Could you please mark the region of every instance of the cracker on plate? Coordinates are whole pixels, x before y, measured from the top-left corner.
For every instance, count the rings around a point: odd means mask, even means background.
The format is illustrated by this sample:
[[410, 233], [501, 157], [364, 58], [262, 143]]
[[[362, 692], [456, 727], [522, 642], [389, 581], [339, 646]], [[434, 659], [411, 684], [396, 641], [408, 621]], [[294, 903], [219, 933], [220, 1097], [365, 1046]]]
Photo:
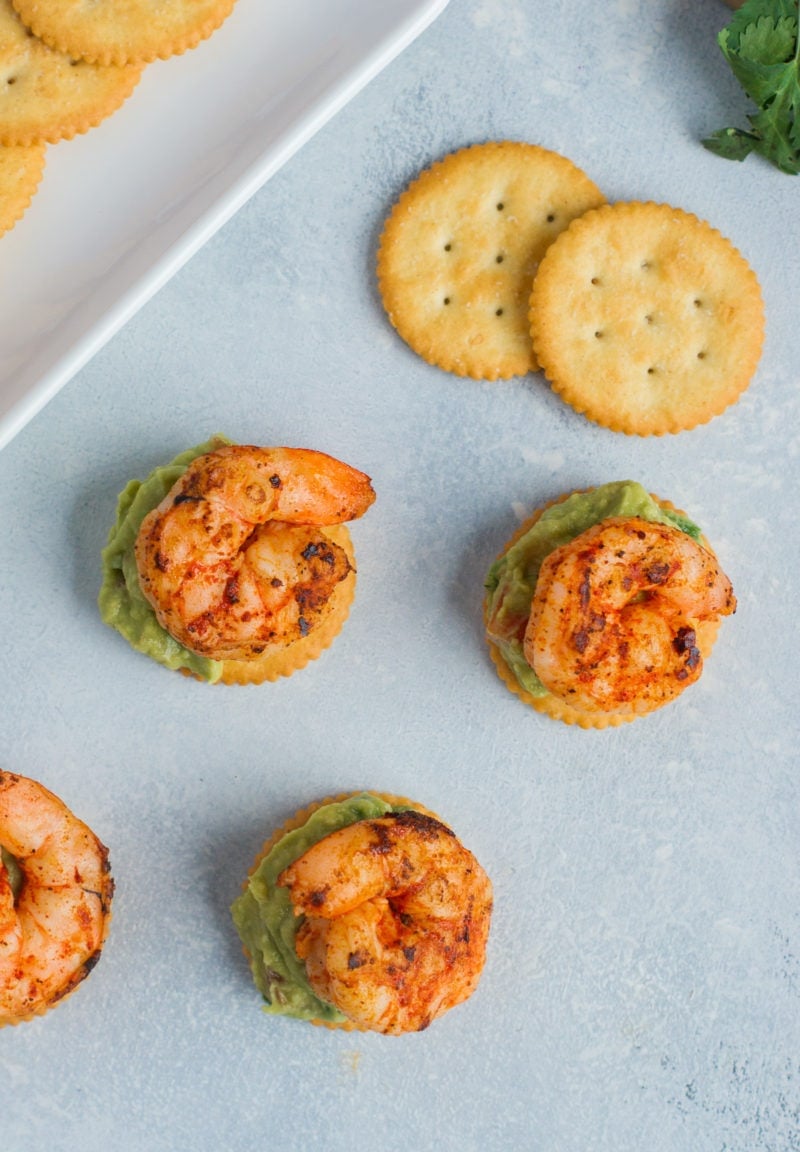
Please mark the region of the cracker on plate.
[[119, 107], [134, 89], [141, 75], [141, 66], [105, 67], [80, 61], [50, 48], [30, 33], [16, 14], [10, 0], [0, 0], [0, 59], [3, 71], [3, 82], [0, 86], [0, 143], [7, 145], [27, 145], [40, 141], [51, 143], [70, 138], [95, 126]]
[[26, 147], [20, 146], [0, 147], [0, 236], [11, 229], [22, 216], [29, 206], [42, 178], [45, 162], [45, 144], [37, 144]]
[[634, 202], [602, 206], [577, 220], [549, 249], [536, 276], [530, 300], [530, 325], [536, 356], [555, 391], [576, 410], [598, 424], [627, 434], [654, 435], [675, 433], [706, 422], [732, 404], [750, 383], [760, 357], [764, 333], [764, 311], [759, 283], [750, 265], [734, 246], [706, 221], [666, 204]]
[[531, 283], [546, 249], [574, 218], [606, 200], [591, 180], [569, 160], [559, 154], [528, 143], [504, 141], [474, 145], [450, 154], [427, 169], [402, 193], [385, 224], [378, 253], [377, 272], [382, 301], [392, 324], [412, 349], [430, 363], [462, 376], [491, 380], [522, 375], [536, 368], [527, 319]]
[[235, 0], [105, 0], [101, 3], [76, 3], [72, 0], [14, 0], [14, 5], [22, 20], [38, 37], [57, 50], [95, 63], [122, 65], [131, 62], [145, 63], [179, 54], [194, 47], [218, 28], [231, 12]]

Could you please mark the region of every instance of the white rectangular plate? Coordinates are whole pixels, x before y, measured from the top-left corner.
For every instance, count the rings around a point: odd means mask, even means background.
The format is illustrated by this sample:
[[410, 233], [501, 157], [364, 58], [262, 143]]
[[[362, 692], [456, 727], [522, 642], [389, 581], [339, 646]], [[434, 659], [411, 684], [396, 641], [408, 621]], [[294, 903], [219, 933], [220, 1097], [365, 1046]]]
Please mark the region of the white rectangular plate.
[[126, 105], [88, 135], [48, 148], [45, 177], [25, 217], [0, 243], [0, 448], [10, 439], [169, 277], [305, 142], [442, 11], [448, 0], [239, 0], [230, 18], [211, 39], [186, 55], [150, 65]]

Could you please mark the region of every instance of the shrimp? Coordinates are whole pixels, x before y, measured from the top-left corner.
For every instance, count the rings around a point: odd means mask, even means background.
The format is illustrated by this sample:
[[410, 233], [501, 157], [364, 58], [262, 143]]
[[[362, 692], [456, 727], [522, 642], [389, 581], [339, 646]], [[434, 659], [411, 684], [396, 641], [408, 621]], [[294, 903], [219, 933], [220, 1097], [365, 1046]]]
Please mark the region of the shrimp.
[[86, 825], [76, 818], [57, 797], [37, 782], [9, 772], [0, 772], [0, 842], [4, 851], [0, 864], [0, 1025], [13, 1024], [37, 1015], [74, 990], [97, 963], [108, 925], [114, 885], [109, 870], [108, 851]]
[[696, 625], [735, 612], [736, 602], [731, 586], [712, 553], [677, 528], [636, 518], [608, 518], [554, 551], [542, 563], [524, 636], [523, 654], [547, 689], [580, 711], [645, 714], [669, 702], [700, 677], [703, 665]]
[[279, 885], [288, 887], [295, 913], [306, 917], [297, 933], [296, 946], [314, 993], [341, 1010], [358, 1029], [394, 1034], [425, 1029], [433, 1019], [465, 1000], [475, 991], [484, 962], [492, 908], [492, 886], [482, 867], [451, 830], [432, 817], [411, 809], [347, 826], [321, 840], [277, 877]]
[[227, 446], [195, 459], [162, 502], [143, 519], [135, 548], [140, 587], [162, 627], [190, 651], [217, 660], [254, 659], [268, 647], [287, 645], [304, 636], [323, 619], [336, 586], [353, 570], [344, 549], [327, 538], [322, 528], [362, 516], [376, 498], [368, 476], [323, 453], [304, 449]]

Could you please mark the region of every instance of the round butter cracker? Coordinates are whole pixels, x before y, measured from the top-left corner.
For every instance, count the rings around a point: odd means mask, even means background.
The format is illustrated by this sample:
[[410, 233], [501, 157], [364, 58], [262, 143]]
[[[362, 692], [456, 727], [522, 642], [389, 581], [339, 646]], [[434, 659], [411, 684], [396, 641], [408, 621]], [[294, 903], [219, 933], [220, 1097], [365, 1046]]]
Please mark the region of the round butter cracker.
[[675, 433], [703, 424], [735, 402], [751, 381], [759, 360], [764, 336], [764, 307], [756, 273], [729, 240], [708, 223], [687, 212], [664, 204], [632, 202], [603, 206], [575, 221], [547, 252], [534, 281], [530, 302], [530, 327], [536, 355], [554, 390], [574, 409], [596, 423], [616, 431], [643, 436]]
[[103, 4], [76, 2], [72, 0], [12, 0], [24, 24], [46, 44], [68, 55], [104, 65], [137, 62], [141, 64], [183, 53], [211, 35], [233, 10], [234, 0], [103, 0]]
[[536, 368], [527, 319], [531, 283], [546, 249], [575, 217], [605, 202], [605, 197], [585, 174], [565, 157], [536, 145], [509, 141], [478, 144], [450, 154], [424, 171], [400, 196], [385, 224], [378, 253], [377, 276], [383, 303], [392, 325], [413, 350], [430, 363], [458, 375], [490, 380], [523, 375]]
[[10, 0], [0, 0], [0, 145], [30, 145], [42, 141], [53, 144], [89, 130], [117, 109], [129, 96], [140, 79], [141, 66], [107, 67], [86, 63], [49, 47], [30, 33], [15, 12]]

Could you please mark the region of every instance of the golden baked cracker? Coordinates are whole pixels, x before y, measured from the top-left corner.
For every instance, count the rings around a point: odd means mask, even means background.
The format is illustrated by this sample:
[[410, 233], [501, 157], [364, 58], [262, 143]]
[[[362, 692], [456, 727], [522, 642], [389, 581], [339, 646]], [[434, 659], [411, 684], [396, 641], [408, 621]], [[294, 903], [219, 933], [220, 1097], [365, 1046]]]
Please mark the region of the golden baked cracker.
[[22, 20], [36, 35], [52, 47], [69, 55], [104, 65], [134, 62], [145, 63], [179, 54], [194, 47], [218, 28], [231, 12], [235, 0], [103, 0], [102, 4], [76, 2], [72, 0], [12, 0]]
[[29, 146], [0, 146], [0, 236], [12, 228], [28, 208], [43, 175], [45, 160], [45, 145], [42, 143]]
[[[641, 714], [633, 713], [612, 713], [578, 710], [562, 699], [548, 692], [545, 696], [535, 696], [522, 687], [498, 647], [487, 637], [490, 657], [499, 676], [509, 690], [536, 711], [557, 720], [586, 729], [603, 729], [621, 726], [640, 718]], [[574, 493], [566, 493], [537, 508], [521, 525], [511, 537], [498, 555], [498, 560], [529, 531], [547, 509], [568, 499]], [[720, 619], [698, 621], [695, 626], [698, 645], [706, 658], [711, 653], [720, 625]], [[651, 498], [663, 508], [682, 516], [687, 514], [668, 501], [651, 493]], [[488, 597], [484, 599], [483, 610], [484, 626], [487, 622]], [[714, 554], [705, 536], [701, 536], [701, 543], [709, 553]], [[594, 490], [590, 488], [581, 491], [590, 492]]]
[[120, 106], [133, 90], [141, 76], [141, 66], [105, 67], [78, 61], [48, 47], [28, 31], [14, 11], [10, 0], [0, 0], [0, 143], [6, 145], [26, 145], [41, 141], [52, 143], [71, 138], [95, 126]]
[[531, 282], [545, 250], [576, 216], [606, 201], [592, 181], [567, 158], [532, 144], [505, 141], [474, 145], [448, 155], [424, 171], [400, 196], [385, 225], [378, 254], [377, 275], [384, 308], [401, 337], [428, 362], [461, 376], [483, 379], [509, 378], [536, 369], [527, 320]]
[[233, 684], [256, 684], [275, 681], [291, 675], [319, 656], [332, 642], [341, 629], [349, 613], [354, 597], [356, 580], [355, 559], [351, 537], [345, 524], [324, 527], [324, 535], [345, 550], [351, 565], [351, 572], [336, 585], [329, 601], [330, 609], [322, 621], [305, 636], [286, 646], [266, 650], [262, 656], [252, 660], [224, 660], [222, 675], [218, 683]]
[[712, 226], [689, 213], [664, 204], [633, 202], [602, 206], [576, 221], [549, 250], [535, 278], [530, 303], [530, 326], [536, 354], [555, 391], [575, 409], [600, 425], [632, 435], [675, 433], [706, 422], [736, 401], [752, 379], [760, 356], [764, 332], [764, 304], [756, 275], [738, 250]]

